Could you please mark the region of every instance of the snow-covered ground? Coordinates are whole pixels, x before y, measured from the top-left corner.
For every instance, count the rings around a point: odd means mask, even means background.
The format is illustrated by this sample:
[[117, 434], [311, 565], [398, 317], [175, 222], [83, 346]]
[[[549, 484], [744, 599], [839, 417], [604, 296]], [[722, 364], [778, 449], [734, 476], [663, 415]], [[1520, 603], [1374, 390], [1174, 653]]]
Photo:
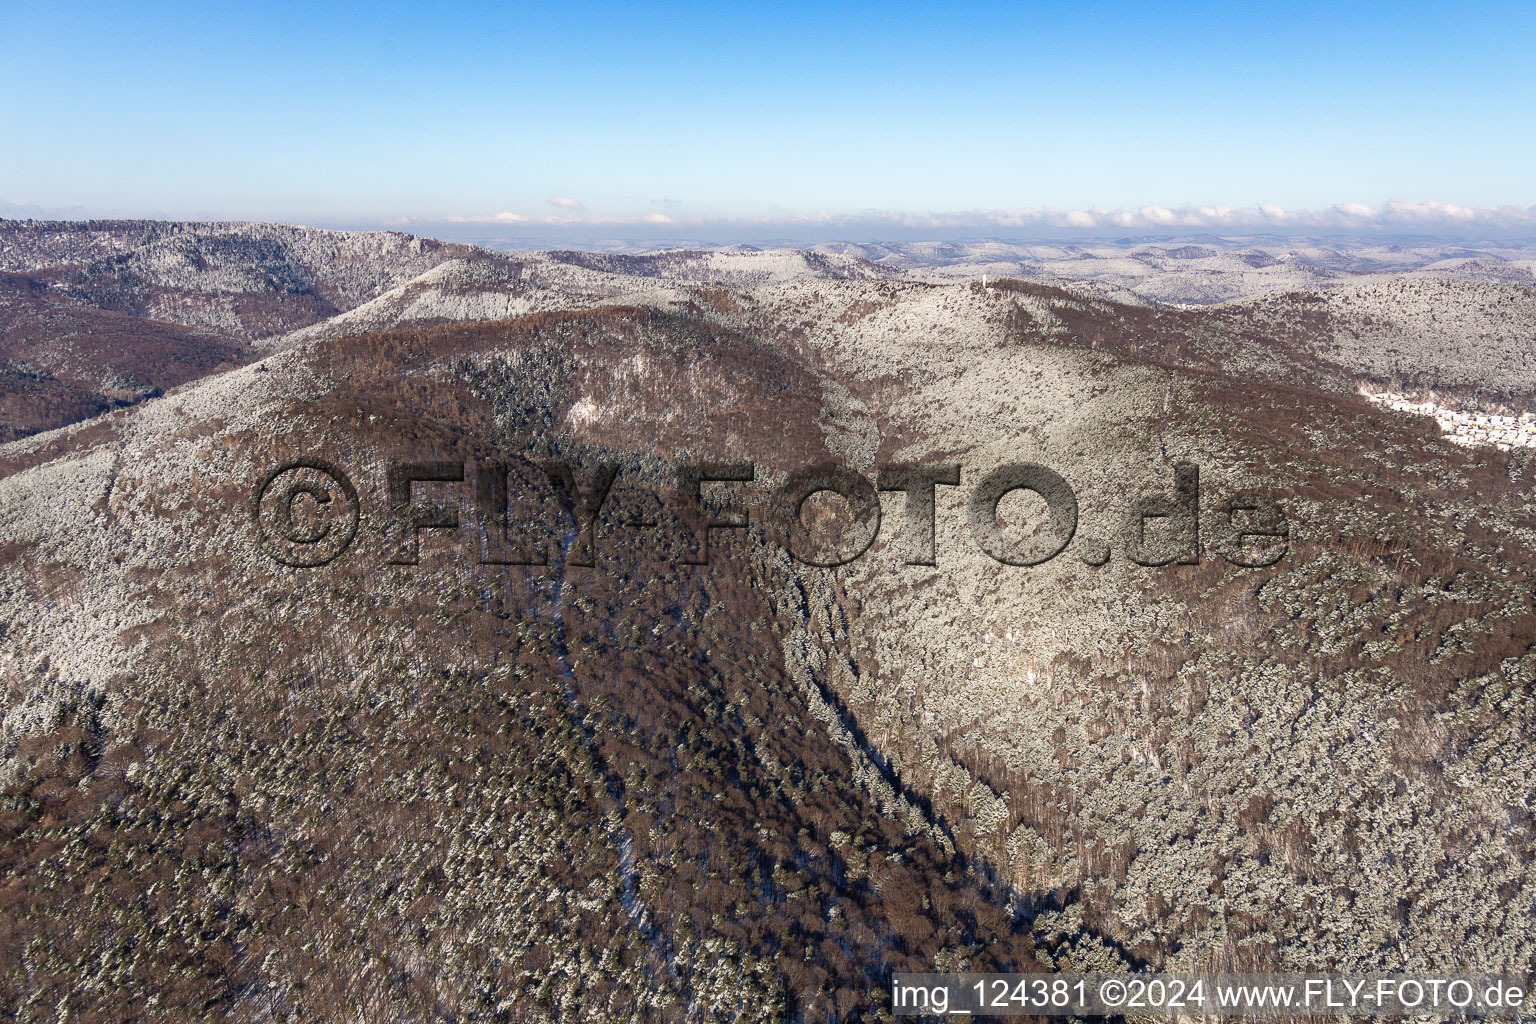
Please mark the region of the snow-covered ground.
[[1372, 392], [1362, 387], [1361, 395], [1374, 404], [1395, 410], [1434, 417], [1447, 441], [1468, 446], [1491, 446], [1505, 452], [1516, 448], [1536, 448], [1536, 416], [1529, 412], [1516, 416], [1465, 412], [1440, 405], [1431, 398], [1422, 399], [1396, 392]]

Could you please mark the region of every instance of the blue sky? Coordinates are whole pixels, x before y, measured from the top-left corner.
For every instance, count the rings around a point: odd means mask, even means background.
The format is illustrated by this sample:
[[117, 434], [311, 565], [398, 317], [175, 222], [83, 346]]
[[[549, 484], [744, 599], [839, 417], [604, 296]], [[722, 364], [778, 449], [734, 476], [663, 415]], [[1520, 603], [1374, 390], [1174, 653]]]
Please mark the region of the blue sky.
[[562, 219], [607, 227], [870, 220], [953, 215], [985, 222], [996, 211], [1119, 211], [1207, 209], [1329, 211], [1341, 204], [1434, 203], [1528, 211], [1536, 202], [1536, 4], [826, 4], [656, 7], [632, 4], [117, 4], [2, 0], [0, 77], [0, 201], [109, 214], [280, 219], [329, 224], [457, 223], [556, 229]]

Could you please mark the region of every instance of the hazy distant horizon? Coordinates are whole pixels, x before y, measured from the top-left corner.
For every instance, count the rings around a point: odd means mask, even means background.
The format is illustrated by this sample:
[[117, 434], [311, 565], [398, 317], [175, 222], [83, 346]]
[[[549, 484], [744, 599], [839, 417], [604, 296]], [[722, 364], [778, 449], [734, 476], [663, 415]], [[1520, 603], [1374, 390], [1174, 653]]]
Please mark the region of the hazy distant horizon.
[[974, 211], [947, 215], [876, 213], [726, 220], [680, 218], [648, 219], [513, 216], [441, 219], [260, 217], [203, 210], [180, 216], [164, 211], [41, 206], [0, 201], [0, 218], [44, 220], [137, 220], [289, 223], [334, 230], [391, 230], [504, 250], [562, 248], [610, 250], [732, 246], [803, 247], [833, 243], [859, 245], [928, 243], [1034, 245], [1193, 242], [1263, 244], [1456, 244], [1521, 247], [1536, 244], [1536, 207], [1473, 208], [1441, 203], [1386, 203], [1374, 208], [1347, 202], [1317, 211], [1283, 211], [1268, 204], [1241, 211], [1213, 207], [1064, 210]]

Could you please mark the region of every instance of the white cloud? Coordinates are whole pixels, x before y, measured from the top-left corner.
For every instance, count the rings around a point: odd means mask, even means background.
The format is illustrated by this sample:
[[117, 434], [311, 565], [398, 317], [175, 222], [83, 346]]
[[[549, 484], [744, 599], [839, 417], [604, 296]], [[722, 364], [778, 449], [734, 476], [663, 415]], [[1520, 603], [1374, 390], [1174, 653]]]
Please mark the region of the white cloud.
[[494, 215], [460, 216], [450, 216], [446, 220], [456, 223], [495, 223], [514, 224], [527, 222], [529, 218], [525, 216], [510, 212], [502, 212]]
[[548, 205], [563, 209], [578, 210], [578, 211], [585, 210], [585, 205], [575, 198], [566, 196], [552, 195], [547, 201]]
[[1005, 226], [1018, 226], [1031, 225], [1039, 222], [1043, 216], [1040, 210], [1024, 208], [1026, 209], [1010, 209], [995, 215], [999, 224]]
[[1390, 218], [1429, 221], [1467, 221], [1477, 219], [1479, 210], [1453, 204], [1443, 204], [1434, 201], [1418, 203], [1390, 200], [1383, 213]]
[[988, 209], [948, 212], [916, 212], [873, 209], [853, 212], [818, 210], [767, 217], [692, 217], [656, 212], [626, 216], [592, 216], [578, 205], [561, 207], [567, 212], [532, 218], [511, 212], [446, 218], [453, 223], [545, 226], [563, 229], [644, 229], [664, 226], [722, 236], [755, 237], [763, 235], [819, 240], [882, 236], [882, 232], [921, 233], [933, 238], [1027, 233], [1043, 237], [1096, 231], [1142, 233], [1153, 236], [1212, 231], [1233, 235], [1281, 230], [1298, 235], [1316, 231], [1440, 233], [1447, 236], [1469, 237], [1515, 231], [1536, 233], [1536, 207], [1473, 207], [1430, 201], [1391, 200], [1378, 208], [1350, 201], [1319, 210], [1288, 210], [1266, 201], [1244, 209], [1217, 204], [1168, 208], [1149, 204], [1133, 209], [1094, 206], [1087, 209], [1031, 208]]

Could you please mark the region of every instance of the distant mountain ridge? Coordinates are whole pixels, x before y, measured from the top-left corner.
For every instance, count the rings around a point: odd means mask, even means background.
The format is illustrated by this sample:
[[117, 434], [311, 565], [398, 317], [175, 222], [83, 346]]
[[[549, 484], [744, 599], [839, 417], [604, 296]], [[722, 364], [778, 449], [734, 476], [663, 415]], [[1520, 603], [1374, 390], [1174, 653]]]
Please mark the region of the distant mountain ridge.
[[1369, 239], [1356, 244], [1300, 239], [1203, 237], [1196, 241], [1127, 241], [1123, 244], [905, 243], [823, 243], [816, 250], [852, 255], [909, 273], [972, 277], [984, 273], [1018, 277], [1082, 289], [1105, 298], [1173, 305], [1204, 305], [1287, 291], [1313, 290], [1357, 283], [1372, 277], [1411, 275], [1493, 283], [1536, 285], [1536, 247], [1493, 243], [1479, 248], [1461, 243], [1388, 244]]
[[[870, 316], [865, 294], [885, 281], [911, 297], [930, 287], [962, 289], [985, 277], [997, 302], [972, 307], [985, 320], [1031, 300], [1008, 280], [1066, 289], [1037, 313], [1049, 336], [1071, 338], [1072, 303], [1099, 303], [1096, 329], [1078, 340], [1228, 372], [1307, 380], [1330, 391], [1437, 389], [1501, 401], [1530, 391], [1531, 252], [1505, 248], [1368, 246], [1357, 249], [1214, 241], [1122, 247], [1022, 246], [1001, 243], [837, 244], [807, 250], [736, 247], [639, 253], [569, 251], [499, 252], [392, 232], [353, 232], [261, 223], [65, 222], [0, 220], [0, 437], [20, 437], [119, 407], [287, 345], [403, 326], [496, 320], [605, 304], [633, 304], [681, 311], [726, 300], [735, 308], [713, 311], [727, 323], [750, 324], [756, 304], [795, 301], [804, 282], [817, 282], [840, 311], [828, 319], [808, 308], [807, 330], [845, 332], [841, 318]], [[1183, 318], [1168, 306], [1210, 308]], [[1111, 340], [1102, 326], [1120, 324]]]

